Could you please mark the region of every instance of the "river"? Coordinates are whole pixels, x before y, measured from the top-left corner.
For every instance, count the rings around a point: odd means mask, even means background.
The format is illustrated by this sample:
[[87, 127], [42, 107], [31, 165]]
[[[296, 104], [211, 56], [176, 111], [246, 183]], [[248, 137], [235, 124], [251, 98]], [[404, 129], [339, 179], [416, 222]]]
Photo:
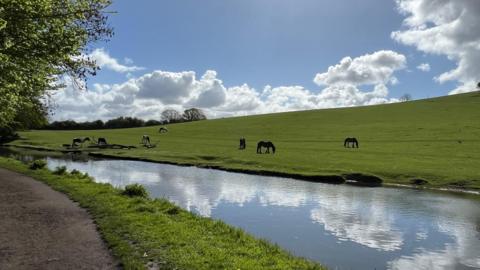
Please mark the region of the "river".
[[24, 155], [3, 149], [0, 154], [11, 155], [24, 159], [45, 158], [50, 169], [61, 166], [86, 172], [100, 182], [120, 187], [133, 183], [139, 183], [145, 186], [151, 197], [163, 197], [188, 210], [203, 216], [222, 220], [254, 235], [274, 242], [294, 254], [317, 261], [333, 269], [480, 269], [480, 200], [477, 196], [401, 188], [388, 188], [382, 187], [370, 188], [316, 183], [284, 178], [249, 175], [202, 168], [177, 166], [137, 161], [76, 158], [69, 156], [51, 157]]

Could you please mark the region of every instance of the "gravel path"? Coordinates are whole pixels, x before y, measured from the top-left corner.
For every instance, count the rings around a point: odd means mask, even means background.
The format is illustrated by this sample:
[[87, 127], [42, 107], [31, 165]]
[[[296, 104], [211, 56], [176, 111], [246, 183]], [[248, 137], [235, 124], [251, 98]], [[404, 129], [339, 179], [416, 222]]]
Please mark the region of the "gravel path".
[[29, 177], [0, 168], [0, 269], [118, 269], [118, 264], [112, 256], [97, 231], [95, 225], [86, 210], [81, 208], [74, 202], [70, 200], [63, 194], [53, 190], [46, 185]]

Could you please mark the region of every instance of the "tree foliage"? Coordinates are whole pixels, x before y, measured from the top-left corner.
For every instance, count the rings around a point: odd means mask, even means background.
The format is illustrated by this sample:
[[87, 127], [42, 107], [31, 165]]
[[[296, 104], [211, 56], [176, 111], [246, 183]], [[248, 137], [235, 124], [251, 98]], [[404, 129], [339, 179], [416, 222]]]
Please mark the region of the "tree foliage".
[[162, 121], [164, 123], [175, 123], [182, 122], [183, 119], [181, 113], [173, 109], [166, 109], [168, 110], [164, 110], [161, 115]]
[[118, 118], [107, 120], [109, 121], [103, 122], [102, 120], [98, 120], [89, 122], [77, 122], [72, 120], [60, 121], [56, 121], [44, 126], [43, 125], [43, 129], [56, 130], [83, 130], [104, 129], [127, 128], [159, 125], [163, 123], [156, 120], [150, 120], [146, 121], [133, 117], [118, 117]]
[[[48, 98], [48, 90], [55, 90], [62, 86], [61, 79], [67, 74], [81, 89], [85, 84], [87, 77], [96, 73], [98, 69], [94, 61], [84, 56], [92, 42], [109, 39], [113, 32], [107, 23], [107, 14], [105, 10], [110, 4], [110, 0], [0, 0], [0, 128], [23, 126], [28, 125], [24, 120], [34, 117], [38, 120], [44, 119], [47, 112], [47, 105], [43, 99]], [[26, 110], [29, 116], [25, 117]]]
[[205, 114], [199, 109], [195, 108], [184, 110], [183, 117], [185, 121], [193, 121], [206, 120], [207, 118]]
[[405, 94], [400, 97], [400, 101], [404, 102], [409, 101], [413, 100], [412, 99], [412, 96], [409, 94], [407, 93]]

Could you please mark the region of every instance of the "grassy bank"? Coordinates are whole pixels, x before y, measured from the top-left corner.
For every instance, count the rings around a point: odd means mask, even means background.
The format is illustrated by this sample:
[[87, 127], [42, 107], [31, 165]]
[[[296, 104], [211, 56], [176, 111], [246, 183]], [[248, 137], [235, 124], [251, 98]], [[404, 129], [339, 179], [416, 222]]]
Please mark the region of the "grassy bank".
[[[59, 149], [61, 144], [71, 142], [73, 137], [84, 136], [105, 137], [111, 143], [139, 146], [142, 134], [148, 134], [157, 147], [150, 149], [141, 148], [128, 150], [101, 150], [102, 154], [184, 164], [192, 164], [239, 170], [273, 172], [297, 175], [339, 175], [353, 173], [369, 174], [379, 176], [387, 183], [408, 184], [417, 177], [428, 181], [427, 186], [480, 189], [480, 92], [459, 95], [393, 104], [340, 109], [318, 110], [251, 116], [169, 125], [169, 133], [159, 134], [158, 127], [86, 131], [33, 131], [20, 133], [23, 139], [15, 141], [11, 145], [27, 145]], [[272, 140], [278, 149], [275, 155], [256, 155], [256, 142], [260, 140]], [[347, 137], [357, 137], [360, 143], [360, 149], [344, 149], [342, 140]], [[242, 135], [247, 141], [247, 149], [242, 151], [237, 150], [239, 139]]]
[[55, 189], [65, 193], [72, 199], [89, 210], [104, 238], [116, 257], [120, 259], [126, 269], [144, 269], [148, 267], [162, 269], [323, 269], [322, 267], [306, 260], [292, 256], [278, 247], [265, 241], [256, 239], [241, 230], [232, 227], [222, 222], [197, 216], [181, 209], [165, 200], [131, 197], [121, 194], [122, 190], [117, 189], [108, 184], [101, 184], [93, 182], [91, 178], [80, 173], [72, 174], [67, 172], [60, 175], [55, 174], [45, 169], [32, 170], [18, 161], [11, 159], [0, 158], [0, 166], [12, 170], [28, 175], [46, 183]]

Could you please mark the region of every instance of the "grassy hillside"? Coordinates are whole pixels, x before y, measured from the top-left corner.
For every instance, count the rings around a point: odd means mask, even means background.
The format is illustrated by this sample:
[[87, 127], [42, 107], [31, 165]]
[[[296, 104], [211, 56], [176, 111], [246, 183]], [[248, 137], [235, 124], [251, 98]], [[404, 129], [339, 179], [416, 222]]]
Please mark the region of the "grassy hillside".
[[[170, 125], [168, 134], [159, 134], [156, 127], [92, 131], [34, 131], [20, 133], [24, 139], [12, 143], [18, 145], [32, 145], [59, 148], [62, 143], [69, 143], [73, 137], [84, 136], [106, 137], [112, 143], [139, 145], [142, 134], [148, 134], [157, 147], [152, 149], [112, 150], [102, 150], [103, 153], [126, 157], [140, 157], [154, 160], [217, 166], [230, 168], [273, 171], [309, 175], [325, 175], [357, 172], [376, 175], [391, 183], [409, 183], [413, 177], [427, 179], [431, 185], [480, 188], [480, 92], [394, 104], [341, 109], [318, 110], [240, 117]], [[278, 148], [275, 155], [256, 155], [256, 142], [260, 140], [272, 140]], [[344, 149], [343, 144], [344, 137], [357, 137], [360, 143], [360, 149]], [[247, 149], [242, 151], [237, 150], [240, 136], [247, 139]]]

